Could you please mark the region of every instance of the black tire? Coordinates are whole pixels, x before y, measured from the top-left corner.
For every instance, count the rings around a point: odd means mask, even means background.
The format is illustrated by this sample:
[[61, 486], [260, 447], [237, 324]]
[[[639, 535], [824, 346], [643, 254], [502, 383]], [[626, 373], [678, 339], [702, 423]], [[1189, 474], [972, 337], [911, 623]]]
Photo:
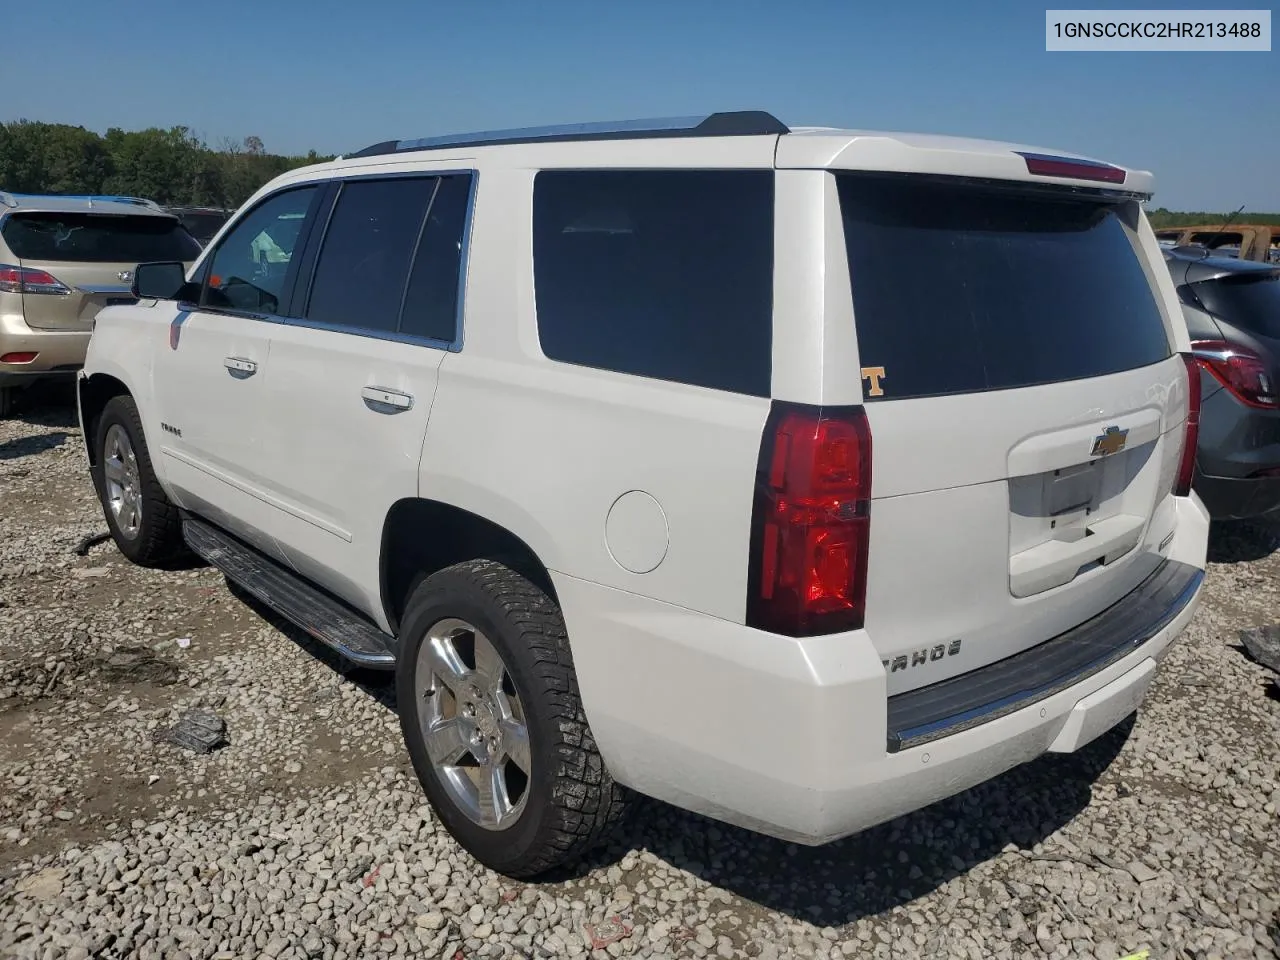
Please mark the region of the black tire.
[[0, 387], [0, 418], [9, 417], [14, 410], [19, 389], [16, 387]]
[[[420, 581], [412, 591], [403, 617], [396, 680], [401, 729], [415, 770], [437, 815], [461, 846], [486, 867], [513, 878], [530, 878], [572, 863], [605, 840], [627, 811], [627, 791], [610, 778], [584, 716], [564, 622], [558, 605], [538, 586], [508, 567], [492, 560], [474, 560], [452, 566]], [[485, 634], [501, 658], [523, 706], [530, 747], [530, 771], [524, 808], [509, 828], [488, 830], [472, 821], [449, 795], [427, 753], [414, 679], [419, 650], [430, 627], [449, 617], [465, 620]]]
[[[108, 527], [119, 550], [133, 563], [146, 567], [164, 566], [185, 555], [185, 544], [182, 537], [180, 514], [176, 506], [168, 499], [155, 474], [136, 405], [129, 395], [119, 395], [109, 400], [97, 422], [94, 439], [95, 464], [91, 472]], [[132, 447], [137, 464], [141, 507], [141, 518], [134, 536], [127, 535], [118, 524], [109, 504], [104, 476], [105, 449], [108, 432], [116, 424], [124, 430]]]

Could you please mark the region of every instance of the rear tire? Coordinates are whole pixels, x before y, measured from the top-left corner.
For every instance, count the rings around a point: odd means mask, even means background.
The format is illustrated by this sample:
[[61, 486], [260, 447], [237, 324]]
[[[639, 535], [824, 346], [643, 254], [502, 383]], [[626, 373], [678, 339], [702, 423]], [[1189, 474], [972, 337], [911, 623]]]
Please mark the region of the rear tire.
[[413, 766], [436, 813], [460, 845], [485, 866], [513, 878], [530, 878], [576, 861], [606, 838], [627, 810], [626, 791], [613, 781], [601, 758], [583, 712], [567, 636], [559, 607], [544, 591], [514, 570], [492, 560], [474, 560], [452, 566], [421, 580], [412, 591], [403, 617], [396, 681], [401, 726]]
[[15, 387], [0, 387], [0, 418], [6, 418], [11, 415], [15, 407], [19, 388]]
[[94, 441], [96, 463], [91, 472], [109, 529], [119, 550], [133, 563], [147, 567], [163, 566], [184, 555], [186, 551], [181, 531], [181, 520], [178, 510], [167, 497], [154, 471], [137, 407], [131, 396], [119, 395], [108, 401], [97, 423]]

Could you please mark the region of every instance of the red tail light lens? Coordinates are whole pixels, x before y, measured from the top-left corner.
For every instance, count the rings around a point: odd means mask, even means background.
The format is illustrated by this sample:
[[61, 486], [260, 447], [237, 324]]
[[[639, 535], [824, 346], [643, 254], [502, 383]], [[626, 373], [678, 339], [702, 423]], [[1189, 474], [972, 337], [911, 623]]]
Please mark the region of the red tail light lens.
[[861, 628], [864, 620], [868, 553], [871, 474], [871, 434], [863, 407], [825, 408], [775, 402], [765, 429], [758, 469], [754, 507], [747, 621], [749, 626], [791, 636], [806, 636]]
[[23, 364], [33, 362], [38, 355], [38, 352], [25, 351], [20, 352], [11, 352], [0, 355], [0, 363], [17, 364]]
[[1255, 353], [1239, 345], [1221, 341], [1197, 341], [1192, 344], [1193, 354], [1200, 366], [1211, 374], [1239, 400], [1249, 406], [1257, 408], [1274, 409], [1280, 408], [1280, 399], [1273, 376], [1266, 362]]
[[1024, 159], [1029, 173], [1035, 175], [1088, 180], [1120, 184], [1125, 182], [1126, 170], [1102, 163], [1074, 158], [1026, 153], [1019, 153]]
[[0, 291], [13, 293], [65, 295], [71, 293], [71, 289], [45, 271], [0, 264]]
[[1198, 431], [1201, 402], [1201, 390], [1200, 367], [1196, 357], [1191, 354], [1183, 354], [1188, 384], [1188, 406], [1184, 442], [1173, 495], [1182, 497], [1189, 496], [1192, 486], [1198, 441]]

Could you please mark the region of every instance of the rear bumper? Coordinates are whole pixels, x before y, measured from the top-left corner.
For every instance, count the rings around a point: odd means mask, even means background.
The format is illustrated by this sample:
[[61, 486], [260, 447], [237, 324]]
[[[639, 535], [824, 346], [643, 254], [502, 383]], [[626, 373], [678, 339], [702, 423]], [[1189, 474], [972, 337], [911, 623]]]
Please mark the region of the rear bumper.
[[1262, 515], [1280, 507], [1280, 477], [1258, 475], [1280, 467], [1280, 410], [1266, 410], [1247, 407], [1224, 389], [1218, 389], [1205, 398], [1202, 411], [1194, 486], [1214, 519], [1245, 519]]
[[891, 714], [884, 669], [865, 631], [795, 640], [770, 634], [553, 573], [568, 628], [587, 717], [609, 770], [620, 783], [675, 805], [769, 835], [806, 844], [828, 843], [953, 795], [1046, 752], [1072, 752], [1113, 726], [1138, 707], [1168, 646], [1193, 617], [1201, 595], [1208, 516], [1195, 497], [1178, 501], [1179, 527], [1167, 555], [1190, 576], [1162, 609], [1150, 609], [1145, 640], [1125, 650], [1121, 642], [1090, 672], [1081, 672], [975, 724], [959, 725], [926, 742], [906, 743], [894, 753], [888, 747]]
[[1280, 476], [1244, 478], [1205, 476], [1198, 471], [1193, 485], [1214, 520], [1246, 519], [1256, 517], [1280, 509]]
[[91, 333], [86, 331], [73, 332], [33, 330], [18, 315], [0, 312], [0, 356], [15, 352], [34, 352], [38, 355], [29, 363], [0, 363], [0, 387], [21, 385], [51, 376], [64, 375], [70, 376], [83, 366]]

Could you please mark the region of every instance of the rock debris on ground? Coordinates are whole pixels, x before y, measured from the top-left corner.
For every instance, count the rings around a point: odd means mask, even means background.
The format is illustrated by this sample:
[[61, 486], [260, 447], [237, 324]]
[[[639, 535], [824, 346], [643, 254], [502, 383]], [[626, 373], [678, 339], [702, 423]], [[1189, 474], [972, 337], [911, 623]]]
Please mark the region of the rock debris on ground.
[[[0, 958], [251, 958], [459, 957], [934, 958], [1122, 957], [1148, 949], [1151, 959], [1280, 957], [1280, 704], [1268, 670], [1244, 654], [1239, 632], [1280, 622], [1280, 528], [1257, 522], [1215, 530], [1205, 604], [1166, 661], [1138, 717], [1076, 755], [1046, 757], [950, 800], [832, 846], [806, 850], [650, 803], [614, 842], [572, 873], [535, 884], [513, 883], [478, 866], [455, 845], [429, 811], [401, 743], [389, 676], [354, 671], [228, 586], [207, 566], [151, 572], [130, 566], [109, 543], [91, 542], [102, 529], [69, 396], [56, 392], [25, 414], [0, 424]], [[228, 744], [205, 754], [162, 740], [193, 709], [226, 721]]]

